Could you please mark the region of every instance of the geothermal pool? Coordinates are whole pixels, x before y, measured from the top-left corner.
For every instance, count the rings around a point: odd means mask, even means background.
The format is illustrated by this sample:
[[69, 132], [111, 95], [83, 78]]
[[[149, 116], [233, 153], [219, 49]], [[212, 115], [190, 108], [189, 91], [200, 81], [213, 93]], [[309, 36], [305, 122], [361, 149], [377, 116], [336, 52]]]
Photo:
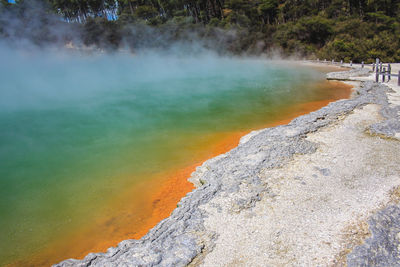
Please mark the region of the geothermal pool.
[[349, 88], [326, 82], [322, 71], [280, 62], [252, 59], [218, 57], [212, 54], [182, 57], [150, 53], [141, 55], [121, 54], [79, 54], [75, 52], [27, 51], [23, 52], [2, 48], [0, 52], [0, 126], [0, 264], [33, 265], [52, 264], [70, 257], [81, 257], [90, 252], [99, 252], [125, 239], [139, 238], [173, 210], [180, 198], [194, 188], [186, 180], [197, 165], [209, 158], [233, 148], [243, 134], [318, 108], [334, 100], [348, 96]]

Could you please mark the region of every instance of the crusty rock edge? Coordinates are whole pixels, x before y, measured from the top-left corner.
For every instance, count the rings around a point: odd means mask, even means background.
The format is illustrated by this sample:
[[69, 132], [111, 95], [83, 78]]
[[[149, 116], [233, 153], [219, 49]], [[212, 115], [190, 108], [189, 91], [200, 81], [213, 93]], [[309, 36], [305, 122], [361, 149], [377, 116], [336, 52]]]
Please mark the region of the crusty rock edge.
[[214, 233], [206, 231], [202, 220], [208, 215], [198, 207], [208, 202], [216, 196], [221, 194], [238, 192], [240, 184], [245, 183], [251, 185], [246, 196], [235, 200], [235, 205], [232, 209], [238, 212], [243, 209], [251, 207], [260, 200], [263, 194], [268, 194], [267, 189], [260, 184], [259, 171], [266, 166], [272, 168], [281, 166], [288, 162], [295, 154], [302, 154], [313, 153], [318, 145], [305, 139], [307, 133], [313, 132], [336, 121], [340, 117], [347, 114], [356, 108], [370, 103], [378, 104], [382, 107], [381, 113], [387, 120], [375, 126], [370, 127], [370, 132], [390, 137], [394, 135], [393, 124], [384, 122], [394, 119], [398, 121], [397, 114], [389, 107], [386, 93], [390, 89], [384, 85], [368, 81], [362, 82], [360, 88], [356, 88], [357, 94], [353, 99], [336, 101], [319, 110], [295, 119], [287, 125], [264, 129], [250, 134], [242, 138], [238, 146], [230, 151], [207, 161], [192, 174], [190, 180], [199, 186], [195, 190], [189, 193], [178, 203], [177, 207], [170, 216], [162, 221], [140, 240], [126, 240], [119, 243], [117, 247], [111, 247], [104, 253], [90, 253], [82, 260], [69, 259], [53, 266], [184, 266], [190, 264], [200, 253], [212, 249], [213, 242], [217, 237]]
[[347, 266], [400, 266], [400, 253], [399, 249], [400, 245], [400, 207], [397, 203], [396, 205], [390, 205], [383, 209], [378, 211], [370, 217], [368, 221], [369, 229], [372, 234], [372, 236], [365, 240], [363, 244], [354, 248], [352, 252], [347, 255]]

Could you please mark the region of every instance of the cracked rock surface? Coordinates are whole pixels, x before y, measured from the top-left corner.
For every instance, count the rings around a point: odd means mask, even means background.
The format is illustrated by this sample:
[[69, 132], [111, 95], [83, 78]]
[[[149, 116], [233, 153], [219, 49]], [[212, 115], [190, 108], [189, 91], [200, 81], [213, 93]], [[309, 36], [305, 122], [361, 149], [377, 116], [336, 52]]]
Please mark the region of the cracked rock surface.
[[351, 254], [349, 254], [347, 260], [348, 266], [400, 266], [400, 207], [397, 205], [391, 205], [373, 215], [368, 221], [372, 235], [372, 237], [367, 239], [364, 244], [355, 248]]

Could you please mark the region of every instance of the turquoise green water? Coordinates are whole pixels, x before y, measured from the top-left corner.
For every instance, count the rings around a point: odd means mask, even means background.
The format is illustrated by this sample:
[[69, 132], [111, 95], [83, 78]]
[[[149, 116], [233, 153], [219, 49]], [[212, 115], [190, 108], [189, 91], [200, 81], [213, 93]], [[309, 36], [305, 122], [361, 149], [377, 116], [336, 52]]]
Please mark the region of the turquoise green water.
[[17, 52], [7, 49], [1, 49], [0, 57], [0, 169], [0, 265], [40, 252], [46, 245], [83, 224], [89, 224], [92, 219], [103, 212], [104, 204], [116, 197], [122, 188], [133, 186], [153, 173], [190, 162], [191, 152], [185, 150], [184, 143], [209, 133], [247, 130], [272, 120], [289, 107], [299, 103], [330, 99], [330, 93], [323, 93], [315, 83], [323, 80], [323, 74], [315, 70], [254, 59], [222, 58], [209, 55], [186, 57], [176, 57], [161, 55], [131, 55], [127, 54], [101, 55], [53, 54], [49, 52]]

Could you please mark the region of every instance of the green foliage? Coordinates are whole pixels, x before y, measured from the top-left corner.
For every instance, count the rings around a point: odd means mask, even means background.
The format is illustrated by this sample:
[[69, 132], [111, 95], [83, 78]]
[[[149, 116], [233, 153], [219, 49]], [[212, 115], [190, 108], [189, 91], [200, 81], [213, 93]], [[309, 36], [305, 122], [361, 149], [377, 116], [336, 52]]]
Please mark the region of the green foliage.
[[225, 1], [225, 6], [226, 8], [238, 11], [244, 11], [249, 9], [250, 7], [250, 2], [245, 0], [229, 0]]
[[110, 49], [114, 48], [118, 48], [119, 45], [122, 38], [120, 33], [120, 29], [118, 24], [114, 22], [109, 21], [103, 18], [88, 18], [88, 19], [84, 26], [82, 34], [85, 45], [90, 46], [94, 45], [103, 48]]
[[156, 17], [158, 15], [158, 11], [152, 6], [147, 5], [143, 5], [136, 8], [135, 15], [139, 18], [146, 20]]
[[[52, 34], [50, 22], [46, 22], [46, 15], [52, 12], [63, 16], [66, 22], [79, 24], [84, 44], [116, 48], [122, 45], [122, 40], [132, 47], [143, 45], [164, 45], [168, 41], [180, 39], [193, 42], [191, 35], [203, 39], [211, 39], [229, 51], [235, 53], [261, 53], [272, 48], [278, 48], [286, 54], [297, 54], [337, 60], [371, 61], [378, 57], [385, 61], [399, 61], [400, 41], [400, 3], [396, 0], [232, 0], [36, 0], [28, 1], [20, 0], [15, 4], [10, 4], [4, 0], [0, 0], [0, 36], [8, 36], [7, 17], [19, 17], [23, 22], [21, 28], [12, 34], [26, 35], [36, 42], [50, 42], [55, 38]], [[30, 17], [35, 16], [42, 20], [35, 29], [25, 30]], [[150, 33], [164, 36], [151, 44], [145, 36]], [[32, 7], [31, 2], [39, 3], [42, 8]], [[151, 25], [151, 30], [143, 28]], [[134, 24], [135, 31], [130, 30]], [[109, 21], [110, 16], [116, 19]], [[211, 45], [211, 48], [219, 50]]]
[[235, 25], [241, 27], [249, 27], [251, 22], [249, 18], [246, 15], [235, 12], [231, 12], [224, 20], [225, 27], [228, 28], [232, 28], [234, 24]]
[[333, 21], [319, 16], [315, 16], [311, 17], [304, 17], [295, 22], [289, 22], [279, 25], [278, 26], [273, 36], [276, 45], [283, 48], [284, 52], [288, 54], [293, 53], [297, 53], [303, 55], [307, 55], [315, 53], [318, 49], [322, 47], [325, 43], [333, 34]]
[[7, 1], [9, 0], [0, 0], [0, 9], [6, 7], [10, 5], [11, 4]]
[[258, 12], [267, 23], [270, 24], [275, 18], [278, 12], [278, 1], [276, 0], [262, 0], [260, 5], [258, 7]]
[[312, 17], [304, 17], [300, 19], [297, 23], [295, 27], [295, 31], [298, 39], [306, 43], [314, 44], [320, 46], [324, 45], [325, 41], [330, 38], [333, 33], [333, 26], [332, 28], [333, 23], [331, 20], [318, 16]]
[[363, 60], [363, 55], [365, 55], [365, 47], [357, 46], [354, 39], [347, 35], [345, 36], [340, 36], [329, 42], [327, 44], [319, 53], [319, 57], [323, 58], [334, 59], [337, 61], [343, 60], [346, 61], [352, 60], [356, 62], [359, 62]]

